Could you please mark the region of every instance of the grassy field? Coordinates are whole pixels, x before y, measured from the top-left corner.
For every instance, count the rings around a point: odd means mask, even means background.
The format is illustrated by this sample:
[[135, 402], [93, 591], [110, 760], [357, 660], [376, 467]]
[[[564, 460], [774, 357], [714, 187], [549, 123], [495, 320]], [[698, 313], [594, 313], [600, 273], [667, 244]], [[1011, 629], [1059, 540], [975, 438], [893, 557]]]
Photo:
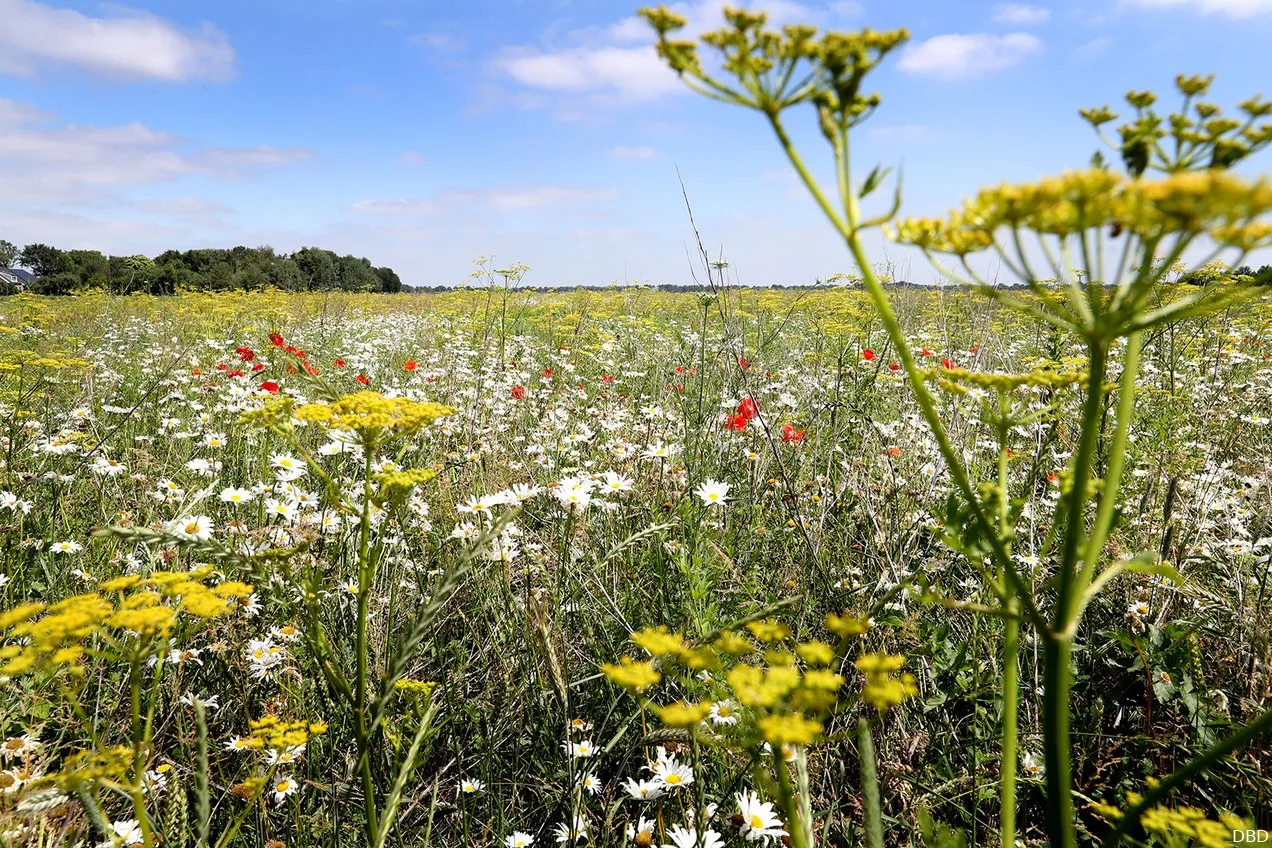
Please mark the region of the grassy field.
[[[1016, 771], [1020, 842], [1043, 845], [1042, 642], [1027, 625], [1008, 641], [985, 552], [944, 532], [960, 509], [946, 465], [867, 297], [857, 290], [727, 291], [708, 296], [618, 289], [547, 295], [496, 288], [414, 296], [241, 294], [45, 299], [24, 295], [0, 301], [0, 675], [0, 832], [6, 845], [320, 846], [737, 845], [785, 839], [787, 810], [803, 810], [819, 845], [856, 845], [873, 839], [866, 808], [878, 808], [884, 845], [930, 845], [994, 842], [1004, 766]], [[1260, 714], [1272, 696], [1272, 309], [1265, 300], [1146, 332], [1109, 557], [1160, 553], [1160, 564], [1126, 568], [1085, 609], [1072, 660], [1071, 748], [1080, 838], [1097, 841], [1132, 794]], [[1055, 511], [1078, 440], [1086, 357], [1073, 337], [960, 292], [897, 290], [892, 299], [973, 480], [997, 480], [1010, 496], [1014, 556], [1040, 597], [1056, 575]], [[1166, 802], [1136, 839], [1162, 845], [1229, 844], [1230, 813], [1272, 824], [1272, 751], [1258, 740], [1218, 759]], [[1004, 655], [1010, 641], [1018, 650], [1018, 735], [1004, 753]], [[1107, 459], [1111, 423], [1095, 447], [1095, 478]]]

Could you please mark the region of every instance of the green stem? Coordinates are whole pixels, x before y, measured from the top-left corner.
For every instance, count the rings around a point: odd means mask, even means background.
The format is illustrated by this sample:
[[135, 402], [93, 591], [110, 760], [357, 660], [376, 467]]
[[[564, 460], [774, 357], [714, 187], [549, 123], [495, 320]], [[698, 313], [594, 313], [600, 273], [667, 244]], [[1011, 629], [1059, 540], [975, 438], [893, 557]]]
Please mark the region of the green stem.
[[1016, 835], [1016, 794], [1018, 750], [1019, 672], [1019, 618], [1011, 617], [1006, 619], [1004, 639], [1004, 665], [1002, 675], [1003, 699], [1002, 738], [1000, 761], [1001, 782], [1000, 791], [1000, 820], [1001, 848], [1014, 848]]
[[859, 754], [862, 786], [862, 797], [863, 815], [867, 848], [880, 848], [884, 847], [880, 796], [874, 747], [869, 726], [865, 719], [858, 719]]
[[367, 699], [368, 655], [367, 632], [369, 598], [374, 576], [370, 561], [370, 532], [372, 503], [371, 470], [374, 451], [372, 444], [364, 445], [364, 486], [360, 526], [359, 554], [357, 563], [359, 584], [357, 597], [355, 702], [354, 709], [363, 797], [367, 843], [374, 846], [378, 841], [377, 809], [375, 789], [370, 757], [370, 734], [366, 715]]

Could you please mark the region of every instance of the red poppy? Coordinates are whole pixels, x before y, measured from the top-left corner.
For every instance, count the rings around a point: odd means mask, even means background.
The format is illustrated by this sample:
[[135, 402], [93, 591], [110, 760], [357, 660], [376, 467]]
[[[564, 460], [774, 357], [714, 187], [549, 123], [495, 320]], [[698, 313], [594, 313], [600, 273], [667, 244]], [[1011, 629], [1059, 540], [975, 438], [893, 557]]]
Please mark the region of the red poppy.
[[752, 397], [748, 396], [742, 400], [737, 409], [737, 414], [748, 419], [756, 417], [759, 412], [758, 405]]
[[862, 352], [862, 358], [867, 361], [873, 361], [877, 358], [875, 352], [871, 349], [866, 348]]
[[403, 369], [409, 372], [412, 372], [416, 370], [418, 366], [414, 360], [408, 360], [403, 364]]
[[227, 372], [226, 377], [241, 377], [245, 376], [243, 370], [235, 368]]
[[236, 352], [239, 356], [241, 361], [246, 362], [252, 361], [254, 359], [255, 355], [254, 351], [250, 348], [245, 346], [236, 347]]
[[979, 345], [974, 345], [969, 348], [969, 352], [973, 353], [978, 352], [979, 348]]
[[262, 382], [260, 388], [263, 390], [272, 394], [277, 394], [279, 390], [279, 385], [274, 381], [269, 380]]
[[898, 447], [889, 447], [886, 451], [887, 455], [894, 457], [900, 456], [902, 450]]
[[269, 339], [272, 345], [276, 347], [281, 347], [286, 344], [282, 335], [276, 332], [269, 334]]
[[900, 371], [901, 366], [897, 363], [892, 363], [889, 365], [889, 369], [894, 372]]
[[613, 383], [615, 379], [615, 376], [610, 374], [605, 374], [603, 373], [601, 377], [601, 381], [605, 383]]
[[736, 414], [729, 414], [725, 426], [726, 429], [737, 431], [744, 431], [749, 423], [749, 419], [745, 416]]
[[804, 440], [806, 433], [804, 429], [798, 429], [788, 422], [782, 425], [782, 436], [783, 442], [791, 443], [789, 442], [799, 443]]
[[546, 379], [552, 377], [555, 371], [551, 368], [544, 368], [541, 372], [541, 376]]
[[686, 390], [683, 384], [677, 384], [675, 387], [677, 391], [682, 393]]
[[738, 364], [742, 370], [747, 370], [750, 368], [750, 361], [743, 356], [739, 356], [738, 360]]
[[921, 356], [926, 357], [933, 356], [934, 354], [932, 351], [926, 348], [923, 348], [920, 353]]
[[259, 362], [254, 362], [252, 365], [252, 372], [258, 372], [264, 369], [264, 364]]
[[684, 366], [677, 366], [674, 372], [678, 375], [682, 375], [686, 372]]
[[369, 385], [371, 381], [365, 374], [360, 374], [355, 377], [355, 382], [356, 382], [362, 385]]
[[954, 367], [952, 361], [947, 358], [942, 358], [942, 367], [946, 369], [951, 369]]
[[305, 369], [308, 374], [317, 376], [320, 372], [319, 369], [314, 366], [307, 360], [303, 363]]
[[341, 358], [337, 358], [333, 363], [334, 367], [341, 368], [345, 367], [346, 363], [345, 360]]
[[521, 385], [517, 385], [511, 388], [511, 395], [514, 399], [521, 400], [525, 398], [527, 394], [527, 391], [525, 387]]
[[195, 376], [199, 376], [202, 375], [202, 371], [198, 369], [192, 369], [191, 374]]
[[217, 370], [223, 371], [227, 370], [228, 366], [224, 363], [219, 363], [215, 366]]

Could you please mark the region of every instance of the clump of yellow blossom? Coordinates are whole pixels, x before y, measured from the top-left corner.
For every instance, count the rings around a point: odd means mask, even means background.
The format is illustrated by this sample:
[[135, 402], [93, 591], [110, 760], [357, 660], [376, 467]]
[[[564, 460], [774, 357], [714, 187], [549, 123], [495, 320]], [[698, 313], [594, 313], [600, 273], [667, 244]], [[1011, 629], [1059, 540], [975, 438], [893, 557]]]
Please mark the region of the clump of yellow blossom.
[[0, 647], [0, 675], [11, 677], [44, 669], [65, 669], [72, 673], [82, 673], [79, 663], [85, 652], [85, 643], [100, 631], [111, 635], [110, 644], [120, 644], [119, 635], [142, 638], [145, 652], [161, 651], [165, 640], [177, 626], [181, 612], [200, 619], [222, 616], [234, 609], [232, 602], [250, 596], [254, 587], [237, 581], [226, 581], [212, 588], [205, 583], [212, 571], [207, 567], [188, 572], [156, 572], [148, 576], [129, 575], [101, 582], [98, 591], [70, 597], [51, 605], [32, 601], [0, 614], [0, 630], [7, 630], [18, 643]]
[[862, 698], [882, 711], [897, 705], [917, 693], [917, 682], [912, 674], [904, 673], [897, 677], [892, 676], [900, 671], [905, 661], [905, 656], [880, 653], [863, 654], [853, 665], [867, 678], [862, 690]]
[[707, 718], [711, 710], [711, 703], [706, 701], [695, 704], [678, 702], [665, 706], [655, 706], [654, 710], [663, 724], [668, 727], [688, 729], [695, 726]]
[[661, 680], [661, 676], [651, 663], [635, 661], [631, 656], [622, 656], [618, 664], [605, 664], [601, 666], [603, 672], [615, 683], [635, 693], [641, 693]]
[[454, 409], [437, 403], [416, 401], [401, 397], [390, 398], [373, 391], [362, 391], [344, 396], [331, 403], [309, 403], [297, 407], [291, 414], [300, 421], [321, 424], [331, 429], [350, 431], [358, 434], [364, 446], [378, 444], [389, 438], [411, 435], [418, 432], [442, 417], [454, 413]]

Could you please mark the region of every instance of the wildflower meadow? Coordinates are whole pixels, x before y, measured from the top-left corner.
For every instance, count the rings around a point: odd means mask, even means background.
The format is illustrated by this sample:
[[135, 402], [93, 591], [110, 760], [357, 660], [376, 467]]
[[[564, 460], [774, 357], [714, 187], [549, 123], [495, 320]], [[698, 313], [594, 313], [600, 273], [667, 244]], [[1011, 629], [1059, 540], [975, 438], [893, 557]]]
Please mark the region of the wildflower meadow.
[[[677, 40], [683, 20], [663, 8], [643, 11], [663, 58], [692, 90], [756, 112], [845, 246], [857, 283], [775, 291], [740, 287], [703, 251], [697, 294], [629, 287], [544, 293], [520, 285], [521, 273], [479, 264], [476, 286], [416, 295], [258, 292], [3, 297], [0, 314], [0, 845], [194, 848], [340, 846], [922, 846], [1231, 845], [1272, 822], [1272, 306], [1242, 263], [1271, 240], [1272, 187], [1246, 161], [1272, 140], [1271, 104], [1254, 97], [1227, 118], [1205, 100], [1209, 79], [1181, 76], [1169, 97], [1132, 91], [1124, 108], [1084, 111], [1105, 151], [1082, 169], [1036, 183], [988, 188], [945, 219], [905, 219], [895, 176], [851, 168], [850, 135], [880, 102], [862, 81], [908, 34], [770, 29], [763, 14], [735, 11], [701, 42]], [[929, 255], [949, 284], [929, 289], [888, 286], [860, 236], [876, 229]], [[818, 184], [785, 121], [814, 120], [835, 160], [835, 185]], [[1023, 286], [993, 287], [977, 275], [979, 256], [994, 255]]]

